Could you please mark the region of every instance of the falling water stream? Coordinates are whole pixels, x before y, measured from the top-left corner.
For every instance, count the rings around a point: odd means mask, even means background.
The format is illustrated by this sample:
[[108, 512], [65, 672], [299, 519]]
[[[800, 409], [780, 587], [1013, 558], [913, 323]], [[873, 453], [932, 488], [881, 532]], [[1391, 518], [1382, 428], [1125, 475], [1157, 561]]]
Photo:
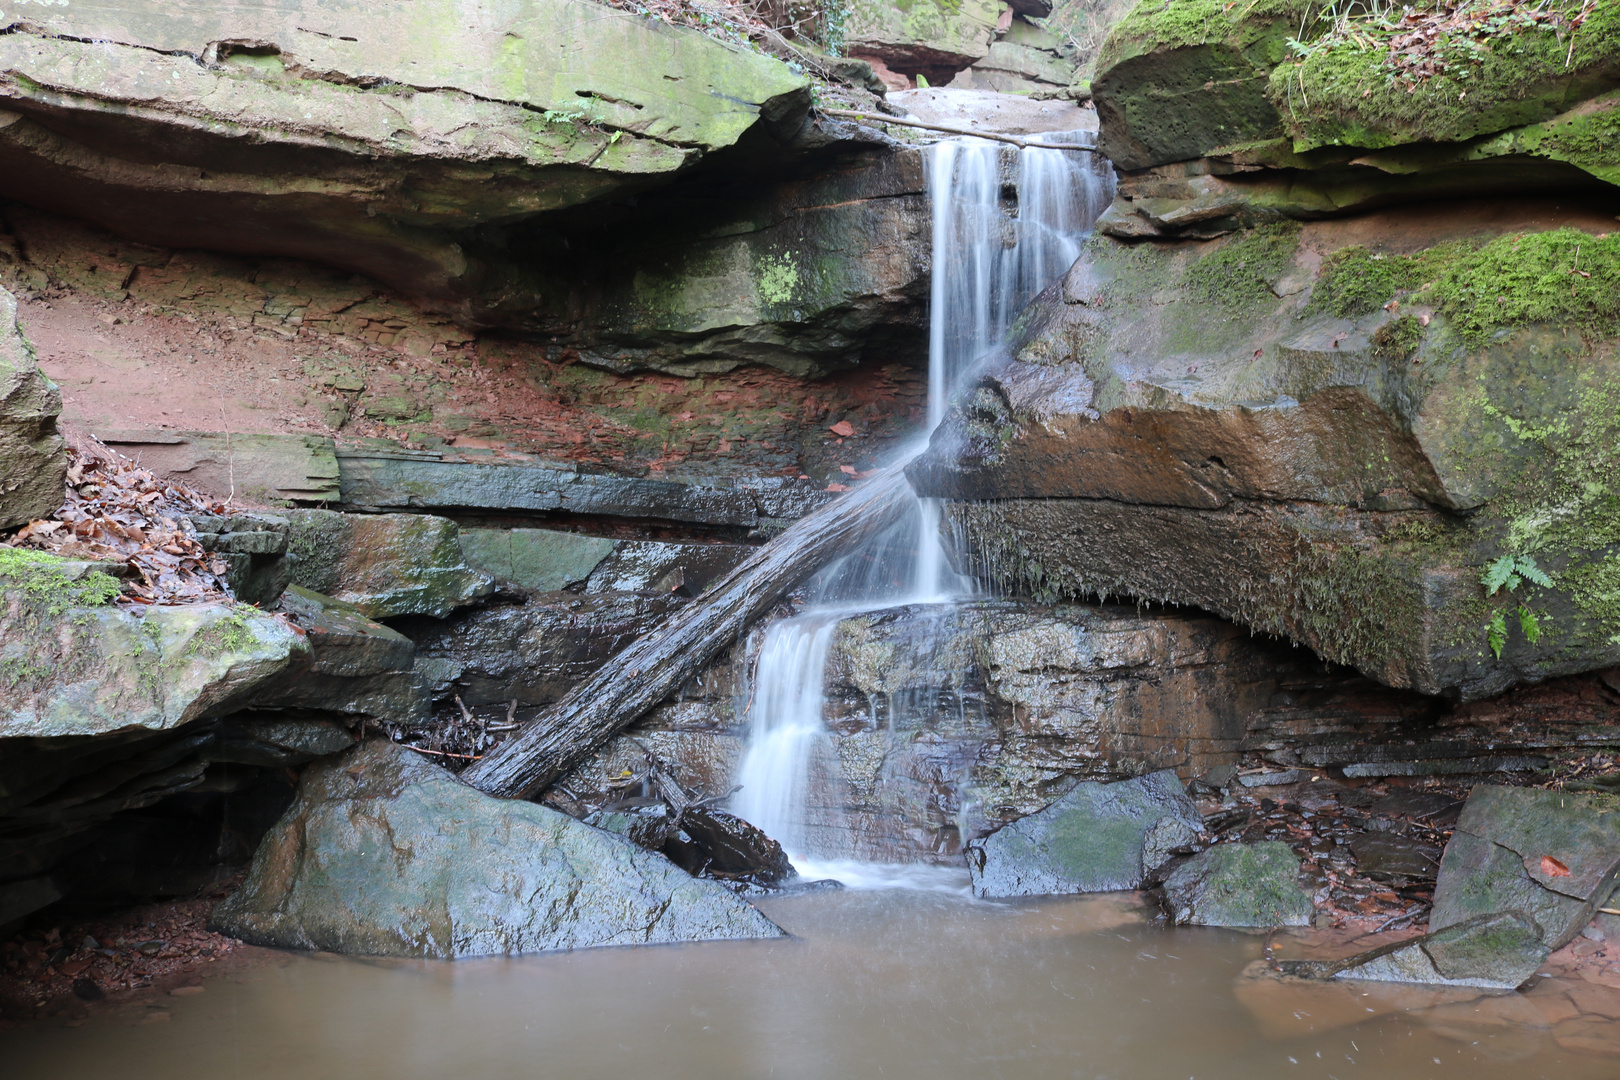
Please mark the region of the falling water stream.
[[[1113, 195], [1112, 170], [1103, 158], [1090, 152], [1027, 148], [1012, 151], [1001, 144], [975, 139], [935, 143], [927, 160], [932, 226], [932, 279], [930, 307], [928, 431], [903, 456], [916, 456], [944, 417], [952, 396], [1003, 338], [1017, 312], [1076, 261], [1082, 240]], [[854, 614], [903, 605], [946, 604], [973, 592], [973, 581], [952, 568], [941, 537], [941, 512], [937, 500], [919, 499], [906, 520], [822, 572], [809, 585], [805, 611], [767, 627], [753, 672], [748, 744], [736, 777], [735, 811], [781, 842], [803, 875], [836, 878], [849, 885], [912, 883], [935, 888], [945, 880], [927, 868], [865, 867], [853, 859], [847, 829], [809, 829], [812, 761], [829, 741], [824, 719], [824, 666], [838, 623]], [[1089, 131], [1043, 135], [1043, 140], [1091, 146]], [[1017, 194], [1014, 209], [1005, 195], [1009, 184]]]

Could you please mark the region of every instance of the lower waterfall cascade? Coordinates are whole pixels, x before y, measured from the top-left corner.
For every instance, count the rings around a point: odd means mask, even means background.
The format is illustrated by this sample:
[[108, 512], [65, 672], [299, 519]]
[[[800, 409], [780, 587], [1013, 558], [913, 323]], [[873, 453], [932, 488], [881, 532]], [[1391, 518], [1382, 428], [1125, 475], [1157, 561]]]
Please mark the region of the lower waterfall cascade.
[[[900, 454], [902, 462], [922, 452], [952, 399], [1000, 342], [1021, 308], [1074, 264], [1088, 230], [1114, 197], [1112, 165], [1092, 151], [1007, 147], [975, 138], [933, 144], [927, 159], [932, 238], [927, 432]], [[975, 592], [975, 581], [952, 566], [942, 539], [939, 501], [918, 498], [906, 520], [824, 569], [805, 588], [809, 600], [801, 613], [766, 626], [752, 673], [746, 748], [735, 777], [734, 811], [780, 842], [805, 876], [835, 877], [850, 885], [937, 884], [934, 878], [899, 867], [880, 867], [860, 862], [841, 828], [811, 828], [812, 767], [817, 754], [830, 748], [824, 717], [824, 674], [829, 647], [841, 621], [858, 613], [919, 604], [948, 605]], [[1079, 131], [1044, 135], [1045, 140], [1091, 147], [1094, 133]], [[1010, 213], [1004, 193], [1009, 185], [1016, 191], [1016, 209]]]

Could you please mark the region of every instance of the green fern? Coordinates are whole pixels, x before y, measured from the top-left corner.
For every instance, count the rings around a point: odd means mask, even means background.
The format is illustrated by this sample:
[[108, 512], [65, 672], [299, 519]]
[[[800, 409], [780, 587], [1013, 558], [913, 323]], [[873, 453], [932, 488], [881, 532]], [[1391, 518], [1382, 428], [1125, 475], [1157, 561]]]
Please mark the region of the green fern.
[[[1507, 554], [1502, 556], [1489, 565], [1480, 578], [1488, 596], [1493, 596], [1505, 588], [1510, 594], [1527, 580], [1540, 587], [1549, 588], [1553, 586], [1553, 579], [1538, 566], [1532, 556]], [[1486, 626], [1487, 642], [1494, 656], [1499, 660], [1507, 641], [1507, 610], [1496, 611]], [[1514, 609], [1522, 633], [1531, 645], [1539, 644], [1544, 629], [1540, 617], [1523, 603], [1519, 603]]]

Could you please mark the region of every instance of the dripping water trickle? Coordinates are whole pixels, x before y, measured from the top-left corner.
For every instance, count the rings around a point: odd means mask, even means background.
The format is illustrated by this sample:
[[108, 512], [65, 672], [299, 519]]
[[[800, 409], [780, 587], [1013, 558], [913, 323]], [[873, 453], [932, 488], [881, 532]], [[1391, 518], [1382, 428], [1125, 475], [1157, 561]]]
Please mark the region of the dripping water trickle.
[[[973, 581], [952, 567], [941, 538], [940, 502], [918, 499], [907, 520], [823, 570], [806, 586], [809, 602], [802, 614], [767, 626], [758, 651], [747, 714], [748, 744], [736, 778], [735, 811], [780, 841], [806, 876], [839, 878], [849, 884], [926, 884], [928, 879], [895, 867], [866, 867], [856, 862], [852, 835], [835, 807], [839, 797], [825, 778], [834, 772], [834, 749], [824, 720], [826, 660], [839, 623], [854, 614], [913, 604], [947, 605], [973, 593]], [[1104, 160], [1091, 153], [1036, 149], [1011, 150], [983, 140], [956, 140], [931, 146], [927, 163], [932, 223], [932, 278], [930, 306], [928, 430], [903, 456], [916, 456], [945, 415], [952, 396], [999, 343], [1019, 310], [1074, 263], [1085, 234], [1113, 196], [1113, 172]], [[1090, 132], [1043, 134], [1042, 139], [1092, 146]], [[1003, 192], [1010, 180], [1017, 193], [1016, 211], [1010, 214]]]

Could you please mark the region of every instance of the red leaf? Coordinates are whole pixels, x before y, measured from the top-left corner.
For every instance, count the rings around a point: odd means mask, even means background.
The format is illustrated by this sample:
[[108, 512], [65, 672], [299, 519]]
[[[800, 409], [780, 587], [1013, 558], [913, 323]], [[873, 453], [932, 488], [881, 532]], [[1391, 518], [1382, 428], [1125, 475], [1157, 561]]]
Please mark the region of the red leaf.
[[855, 433], [855, 428], [846, 420], [832, 425], [828, 428], [831, 432], [841, 437], [852, 437]]
[[840, 465], [839, 468], [842, 473], [853, 476], [857, 475], [857, 471], [853, 466], [847, 465]]
[[846, 492], [850, 490], [848, 486], [837, 483], [831, 483], [824, 489], [829, 492]]
[[1570, 870], [1564, 863], [1550, 856], [1542, 856], [1540, 860], [1540, 869], [1543, 875], [1550, 877], [1565, 877], [1570, 876]]

